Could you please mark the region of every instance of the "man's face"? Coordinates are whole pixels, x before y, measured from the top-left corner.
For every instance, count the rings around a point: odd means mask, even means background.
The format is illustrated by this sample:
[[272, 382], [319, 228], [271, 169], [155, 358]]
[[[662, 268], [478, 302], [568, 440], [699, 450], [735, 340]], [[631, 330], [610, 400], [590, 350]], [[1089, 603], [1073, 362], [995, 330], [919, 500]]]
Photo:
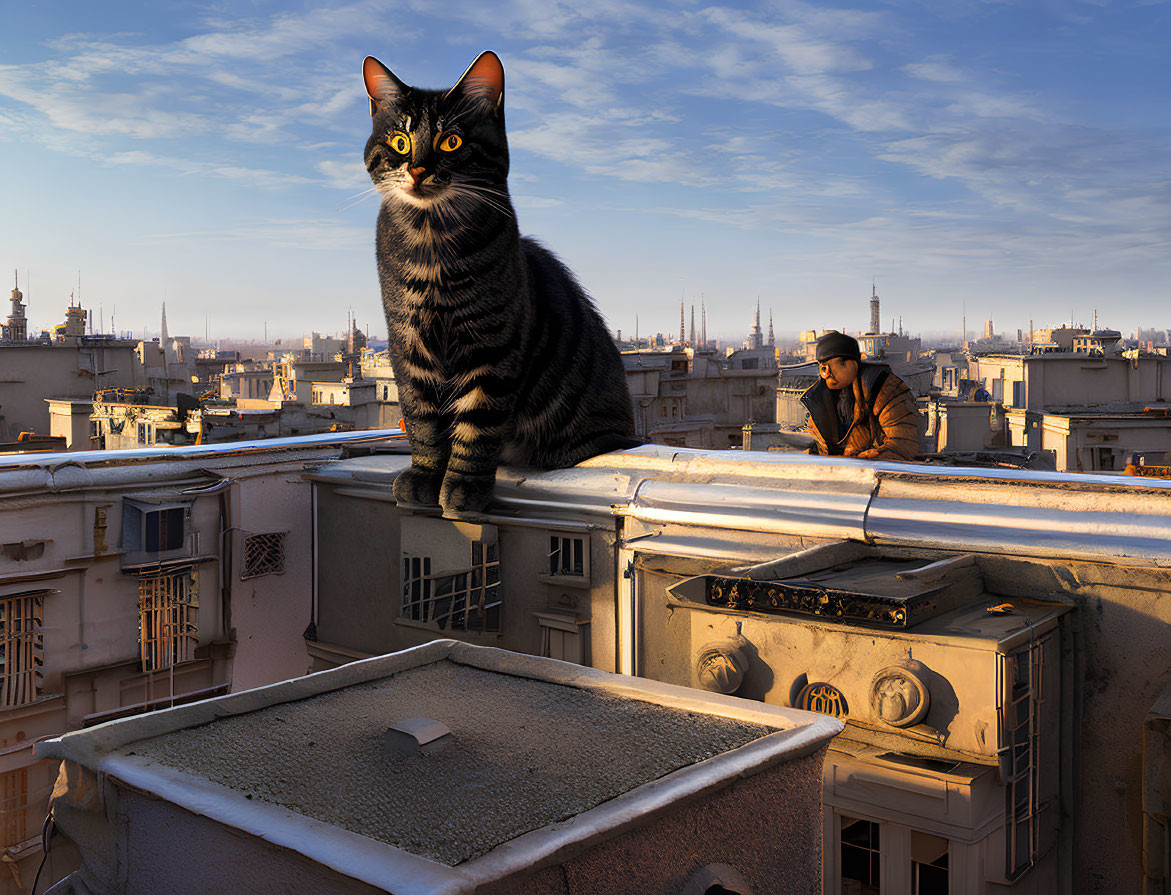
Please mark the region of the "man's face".
[[858, 370], [858, 363], [854, 359], [835, 357], [819, 363], [819, 372], [827, 387], [833, 390], [837, 390], [849, 387], [857, 376]]

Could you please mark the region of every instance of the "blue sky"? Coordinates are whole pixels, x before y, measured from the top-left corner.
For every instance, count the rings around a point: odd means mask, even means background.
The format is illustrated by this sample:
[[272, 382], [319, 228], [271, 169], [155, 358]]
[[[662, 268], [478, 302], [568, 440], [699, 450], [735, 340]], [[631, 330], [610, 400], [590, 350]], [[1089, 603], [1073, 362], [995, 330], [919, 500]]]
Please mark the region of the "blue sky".
[[519, 0], [482, 4], [412, 0], [321, 5], [264, 2], [43, 2], [5, 3], [0, 43], [0, 279], [6, 297], [13, 267], [29, 274], [32, 326], [57, 324], [81, 270], [82, 300], [123, 329], [158, 331], [159, 304], [166, 299], [171, 333], [261, 338], [341, 329], [348, 308], [375, 333], [384, 333], [372, 249], [376, 205], [360, 160], [370, 121], [359, 72], [363, 56], [376, 55], [409, 85], [448, 87], [482, 49], [493, 48], [506, 64], [513, 195], [522, 231], [538, 236], [573, 266], [613, 328], [675, 331], [680, 295], [709, 307], [709, 334], [743, 335], [758, 295], [781, 333], [816, 327], [865, 328], [872, 277], [883, 300], [883, 316], [919, 333], [958, 332], [963, 307], [974, 331], [990, 313], [1000, 331], [1090, 318], [1096, 306], [1103, 326], [1171, 326], [1171, 4], [1158, 2], [915, 0], [829, 5], [792, 0], [748, 6], [679, 2]]

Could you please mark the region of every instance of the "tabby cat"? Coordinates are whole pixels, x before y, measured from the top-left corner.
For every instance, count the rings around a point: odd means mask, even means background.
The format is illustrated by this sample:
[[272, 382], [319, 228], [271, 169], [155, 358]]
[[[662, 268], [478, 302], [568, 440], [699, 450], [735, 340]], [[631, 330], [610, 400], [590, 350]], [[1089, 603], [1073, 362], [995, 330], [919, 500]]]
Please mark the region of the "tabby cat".
[[365, 164], [381, 198], [376, 235], [376, 257], [389, 335], [390, 354], [412, 452], [412, 465], [395, 480], [394, 495], [401, 504], [441, 506], [447, 516], [475, 516], [490, 504], [498, 463], [547, 468], [570, 466], [598, 453], [635, 445], [632, 406], [620, 357], [598, 312], [572, 274], [554, 255], [533, 240], [520, 237], [506, 184], [509, 162], [504, 117], [504, 72], [500, 60], [491, 51], [482, 53], [449, 91], [410, 88], [373, 57], [365, 58], [363, 72], [374, 128], [365, 150]]

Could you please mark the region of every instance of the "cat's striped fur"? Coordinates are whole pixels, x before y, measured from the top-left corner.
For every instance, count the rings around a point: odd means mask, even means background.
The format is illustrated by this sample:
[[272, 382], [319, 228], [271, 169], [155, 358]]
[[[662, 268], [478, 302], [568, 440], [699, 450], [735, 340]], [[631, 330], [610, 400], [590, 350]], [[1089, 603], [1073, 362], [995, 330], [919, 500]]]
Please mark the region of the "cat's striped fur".
[[410, 89], [372, 57], [364, 62], [364, 77], [373, 115], [373, 132], [365, 151], [366, 166], [383, 200], [377, 221], [376, 252], [393, 367], [412, 451], [412, 466], [395, 480], [395, 498], [404, 503], [442, 506], [446, 515], [477, 514], [490, 502], [498, 463], [546, 468], [572, 465], [600, 452], [635, 445], [632, 406], [619, 354], [598, 312], [568, 269], [536, 241], [520, 237], [506, 185], [509, 162], [503, 110], [503, 69], [494, 53], [482, 53], [450, 92]]

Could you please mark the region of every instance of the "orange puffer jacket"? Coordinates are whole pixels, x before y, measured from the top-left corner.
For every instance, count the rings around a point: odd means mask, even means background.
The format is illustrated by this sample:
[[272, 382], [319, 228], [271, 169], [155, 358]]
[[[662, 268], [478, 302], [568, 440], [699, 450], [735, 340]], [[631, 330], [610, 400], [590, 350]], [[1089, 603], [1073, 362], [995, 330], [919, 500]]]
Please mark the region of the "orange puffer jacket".
[[919, 452], [918, 413], [913, 395], [903, 381], [893, 374], [887, 365], [862, 362], [852, 386], [854, 401], [853, 422], [840, 438], [832, 438], [838, 427], [835, 404], [836, 394], [821, 379], [802, 394], [801, 401], [809, 411], [810, 417], [806, 431], [817, 440], [818, 454], [853, 456], [876, 447], [880, 453], [873, 459], [910, 460]]

